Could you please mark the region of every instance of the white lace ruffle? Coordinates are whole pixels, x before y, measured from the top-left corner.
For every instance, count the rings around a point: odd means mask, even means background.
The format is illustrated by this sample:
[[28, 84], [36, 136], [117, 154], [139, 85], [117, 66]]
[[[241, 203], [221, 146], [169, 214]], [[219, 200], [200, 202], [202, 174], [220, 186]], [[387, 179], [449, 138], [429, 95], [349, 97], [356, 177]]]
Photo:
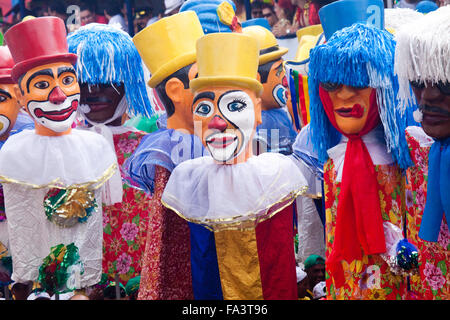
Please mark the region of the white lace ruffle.
[[5, 183], [15, 181], [19, 183], [41, 186], [56, 181], [64, 187], [76, 184], [83, 184], [98, 181], [112, 166], [117, 165], [117, 159], [114, 150], [102, 136], [93, 132], [73, 129], [71, 134], [54, 137], [37, 135], [34, 130], [25, 130], [9, 138], [5, 143], [0, 151], [0, 182]]
[[278, 153], [264, 153], [258, 156], [253, 156], [243, 163], [232, 165], [217, 164], [212, 157], [203, 157], [183, 162], [173, 170], [162, 197], [163, 204], [176, 212], [187, 220], [203, 224], [213, 229], [242, 227], [242, 223], [248, 223], [249, 229], [259, 221], [277, 212], [294, 200], [296, 196], [305, 192], [307, 188], [307, 183], [303, 175], [291, 159]]

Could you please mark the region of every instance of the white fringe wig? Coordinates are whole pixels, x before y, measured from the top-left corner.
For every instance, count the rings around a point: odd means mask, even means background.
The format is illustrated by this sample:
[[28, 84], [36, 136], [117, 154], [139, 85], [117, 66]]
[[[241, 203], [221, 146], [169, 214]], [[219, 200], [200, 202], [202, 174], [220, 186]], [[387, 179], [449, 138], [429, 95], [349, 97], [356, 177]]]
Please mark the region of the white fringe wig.
[[396, 42], [394, 71], [399, 80], [399, 87], [398, 98], [402, 109], [416, 104], [416, 100], [409, 83], [411, 81], [430, 81], [431, 83], [446, 82], [450, 82], [450, 5], [447, 5], [425, 15], [421, 18], [405, 25], [401, 27], [395, 35]]
[[387, 8], [384, 10], [385, 24], [386, 29], [390, 28], [396, 31], [402, 26], [409, 23], [416, 21], [422, 17], [423, 17], [423, 14], [419, 12], [409, 8]]

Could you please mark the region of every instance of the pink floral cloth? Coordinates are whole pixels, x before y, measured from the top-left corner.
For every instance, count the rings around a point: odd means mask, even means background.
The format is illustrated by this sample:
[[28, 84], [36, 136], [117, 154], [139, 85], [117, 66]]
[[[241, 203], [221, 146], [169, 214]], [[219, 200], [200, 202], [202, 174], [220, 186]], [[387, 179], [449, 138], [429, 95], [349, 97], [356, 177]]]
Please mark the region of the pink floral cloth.
[[143, 270], [142, 268], [140, 287], [138, 296], [138, 300], [189, 300], [194, 299], [192, 285], [190, 255], [190, 237], [189, 228], [187, 222], [172, 211], [164, 207], [161, 202], [161, 197], [170, 175], [168, 170], [160, 166], [156, 166], [155, 175], [155, 189], [150, 208], [150, 218], [145, 251], [142, 261]]
[[[340, 287], [336, 287], [328, 269], [326, 273], [327, 299], [332, 300], [348, 299], [353, 300], [400, 300], [408, 298], [406, 277], [394, 274], [380, 255], [369, 255], [363, 254], [362, 260], [342, 261], [346, 283]], [[405, 210], [403, 205], [405, 200], [404, 185], [404, 179], [398, 166], [394, 164], [390, 165], [375, 165], [379, 189], [379, 197], [383, 221], [389, 222], [402, 229], [402, 214]], [[335, 237], [336, 221], [338, 198], [342, 184], [336, 180], [336, 172], [333, 160], [329, 158], [324, 167], [324, 184], [326, 224], [326, 258], [330, 255]]]
[[418, 248], [420, 276], [411, 280], [411, 289], [419, 299], [434, 300], [450, 300], [450, 261], [449, 257], [450, 243], [450, 235], [446, 221], [444, 215], [437, 243], [424, 241], [418, 237], [419, 230], [426, 201], [427, 189], [428, 163], [428, 157], [430, 149], [430, 144], [434, 141], [429, 137], [427, 137], [423, 131], [406, 129], [406, 135], [411, 157], [415, 165], [407, 170], [406, 201], [408, 225], [407, 228], [407, 239]]
[[[125, 285], [130, 278], [137, 276], [141, 273], [142, 265], [142, 256], [144, 250], [149, 218], [149, 213], [150, 197], [143, 192], [130, 186], [128, 182], [123, 182], [123, 202], [108, 206], [104, 206], [103, 211], [103, 272], [108, 274], [109, 280], [114, 280], [115, 274], [118, 273], [120, 282]], [[120, 169], [123, 163], [132, 153], [146, 133], [139, 131], [128, 131], [121, 134], [114, 134], [113, 139]], [[121, 171], [122, 178], [125, 175]]]

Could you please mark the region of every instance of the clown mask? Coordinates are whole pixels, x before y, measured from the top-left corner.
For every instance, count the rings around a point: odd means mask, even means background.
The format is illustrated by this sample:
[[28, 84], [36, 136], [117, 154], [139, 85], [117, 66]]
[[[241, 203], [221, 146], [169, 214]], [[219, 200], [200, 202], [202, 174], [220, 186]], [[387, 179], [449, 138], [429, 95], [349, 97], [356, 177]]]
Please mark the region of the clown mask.
[[5, 141], [9, 136], [9, 134], [13, 127], [16, 121], [20, 108], [16, 98], [14, 88], [18, 86], [14, 84], [4, 83], [0, 83], [0, 141]]
[[282, 58], [259, 66], [258, 71], [259, 77], [264, 89], [263, 93], [261, 97], [262, 101], [262, 109], [267, 110], [271, 109], [289, 107], [290, 100], [287, 80], [284, 69]]
[[67, 62], [59, 62], [38, 66], [28, 71], [18, 80], [19, 88], [16, 92], [21, 105], [25, 108], [34, 120], [36, 125], [36, 133], [46, 135], [59, 135], [69, 133], [76, 114], [80, 97], [80, 90], [73, 65]]
[[376, 97], [375, 90], [369, 87], [365, 88], [357, 88], [339, 84], [329, 83], [320, 83], [320, 96], [328, 116], [339, 131], [346, 135], [352, 135], [360, 133], [366, 126], [369, 115], [369, 110], [376, 114], [378, 114], [376, 103]]
[[193, 113], [194, 124], [201, 123], [201, 133], [196, 126], [196, 135], [201, 137], [203, 144], [206, 146], [214, 160], [223, 164], [232, 164], [244, 162], [252, 155], [252, 144], [250, 143], [255, 132], [256, 126], [261, 123], [261, 99], [256, 97], [255, 93], [251, 90], [234, 87], [216, 87], [199, 90], [194, 96], [192, 111]]

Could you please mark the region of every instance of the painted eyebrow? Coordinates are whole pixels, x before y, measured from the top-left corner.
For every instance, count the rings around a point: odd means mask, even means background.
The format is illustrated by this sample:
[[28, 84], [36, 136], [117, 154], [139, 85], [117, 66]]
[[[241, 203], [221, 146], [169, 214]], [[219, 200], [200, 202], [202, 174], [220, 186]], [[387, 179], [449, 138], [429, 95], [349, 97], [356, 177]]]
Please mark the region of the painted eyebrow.
[[28, 93], [30, 92], [29, 89], [29, 85], [32, 79], [38, 76], [42, 75], [46, 75], [52, 77], [54, 77], [53, 71], [50, 69], [44, 69], [39, 71], [38, 71], [31, 75], [28, 79], [26, 84]]
[[12, 97], [9, 92], [6, 91], [0, 88], [0, 94], [2, 94], [6, 96], [10, 99], [12, 98]]
[[236, 92], [240, 92], [243, 90], [230, 90], [226, 92], [221, 95], [218, 100], [217, 105], [220, 105], [220, 102], [221, 100], [224, 96], [229, 94], [230, 93]]
[[76, 73], [74, 68], [70, 67], [61, 67], [57, 69], [58, 73], [58, 77], [62, 74], [67, 72], [70, 73], [74, 74], [76, 77]]
[[207, 92], [202, 92], [195, 96], [192, 104], [194, 105], [198, 100], [206, 98], [210, 100], [214, 101], [215, 97], [215, 96], [214, 92], [205, 91]]

